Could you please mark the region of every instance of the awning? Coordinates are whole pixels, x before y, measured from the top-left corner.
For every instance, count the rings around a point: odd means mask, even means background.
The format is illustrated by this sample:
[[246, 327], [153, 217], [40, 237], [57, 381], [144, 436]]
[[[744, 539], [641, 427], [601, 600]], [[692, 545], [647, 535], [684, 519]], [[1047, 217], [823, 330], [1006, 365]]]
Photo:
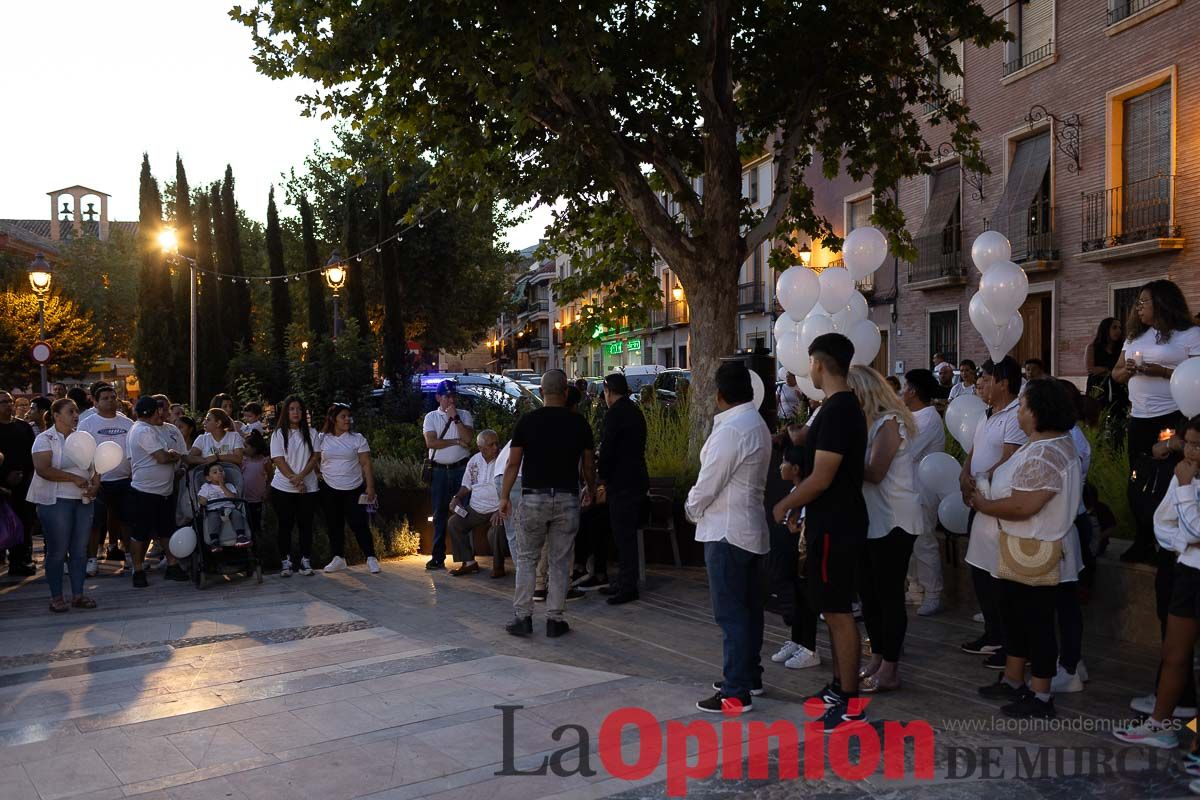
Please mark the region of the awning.
[[1050, 135], [1046, 133], [1041, 135], [1024, 139], [1018, 142], [1009, 171], [1004, 191], [995, 212], [996, 221], [1002, 226], [1006, 226], [1012, 214], [1026, 211], [1039, 191], [1049, 165], [1050, 149]]
[[932, 177], [932, 185], [928, 207], [917, 236], [921, 237], [940, 234], [950, 222], [959, 203], [960, 189], [959, 166], [955, 164], [935, 171]]

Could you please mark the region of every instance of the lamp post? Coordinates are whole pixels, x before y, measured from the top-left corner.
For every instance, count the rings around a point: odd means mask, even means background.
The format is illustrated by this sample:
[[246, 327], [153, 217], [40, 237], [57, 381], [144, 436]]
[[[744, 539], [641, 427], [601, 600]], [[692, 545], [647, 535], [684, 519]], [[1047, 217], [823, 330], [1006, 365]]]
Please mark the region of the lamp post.
[[552, 369], [557, 368], [555, 361], [555, 349], [556, 339], [562, 326], [561, 321], [556, 320], [553, 325], [553, 330], [550, 336], [549, 361], [550, 362], [549, 367]]
[[[672, 351], [670, 361], [672, 365], [675, 365], [682, 369], [687, 367], [685, 364], [675, 364], [678, 358], [677, 345], [677, 325], [672, 325]], [[672, 290], [672, 296], [674, 301], [677, 305], [683, 301], [684, 297], [684, 291], [681, 285], [675, 285]], [[674, 310], [676, 321], [681, 317], [678, 307]]]
[[326, 282], [332, 291], [333, 297], [333, 337], [335, 341], [338, 337], [340, 325], [339, 306], [339, 293], [346, 283], [347, 275], [347, 267], [342, 261], [339, 250], [334, 249], [323, 271]]
[[194, 411], [198, 408], [197, 391], [197, 279], [197, 263], [195, 259], [179, 252], [177, 233], [173, 228], [162, 228], [157, 237], [161, 248], [168, 258], [176, 263], [181, 259], [187, 263], [189, 275], [189, 407]]
[[801, 262], [804, 267], [808, 267], [810, 263], [812, 253], [810, 244], [806, 242], [799, 251], [799, 257]]
[[[39, 341], [45, 341], [45, 298], [49, 291], [52, 279], [51, 266], [45, 259], [43, 254], [39, 252], [29, 266], [29, 279], [31, 287], [38, 300], [39, 322]], [[41, 394], [45, 397], [49, 392], [47, 366], [43, 361], [40, 365]]]

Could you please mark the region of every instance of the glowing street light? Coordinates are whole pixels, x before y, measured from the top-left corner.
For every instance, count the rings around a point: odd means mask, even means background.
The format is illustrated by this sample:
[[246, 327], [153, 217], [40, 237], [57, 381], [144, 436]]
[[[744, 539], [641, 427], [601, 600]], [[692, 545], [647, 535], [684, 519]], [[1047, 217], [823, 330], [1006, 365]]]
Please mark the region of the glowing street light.
[[[31, 287], [37, 298], [39, 315], [39, 342], [45, 342], [45, 298], [50, 289], [52, 278], [52, 270], [50, 265], [45, 259], [43, 253], [38, 252], [28, 268], [29, 279]], [[48, 374], [46, 365], [43, 361], [40, 365], [41, 393], [44, 396], [49, 394]]]
[[340, 331], [339, 300], [339, 292], [345, 285], [347, 277], [347, 266], [342, 260], [339, 250], [334, 249], [323, 271], [325, 280], [333, 294], [333, 338], [336, 339]]
[[806, 267], [810, 264], [812, 253], [810, 244], [806, 242], [799, 251], [799, 257], [802, 265]]
[[192, 409], [198, 408], [197, 395], [197, 279], [196, 271], [197, 263], [195, 259], [179, 252], [178, 234], [173, 228], [164, 227], [157, 233], [156, 238], [160, 248], [169, 260], [177, 263], [180, 258], [187, 262], [189, 270], [189, 404]]

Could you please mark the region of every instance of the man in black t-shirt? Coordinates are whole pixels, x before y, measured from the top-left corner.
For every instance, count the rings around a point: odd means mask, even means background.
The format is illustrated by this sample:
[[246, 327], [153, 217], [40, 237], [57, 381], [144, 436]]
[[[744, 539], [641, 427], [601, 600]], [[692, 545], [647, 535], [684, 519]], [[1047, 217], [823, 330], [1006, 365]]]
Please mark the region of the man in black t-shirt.
[[6, 494], [0, 501], [9, 503], [19, 519], [24, 531], [22, 544], [10, 549], [7, 556], [9, 566], [8, 575], [15, 577], [27, 577], [37, 572], [32, 559], [32, 530], [34, 518], [34, 507], [25, 499], [33, 476], [32, 449], [35, 436], [33, 428], [26, 422], [14, 416], [14, 399], [8, 391], [0, 391], [0, 490]]
[[866, 420], [858, 400], [850, 390], [846, 378], [854, 351], [853, 343], [842, 334], [832, 333], [816, 337], [809, 349], [811, 366], [810, 379], [827, 396], [807, 433], [804, 466], [808, 477], [774, 508], [775, 521], [782, 522], [789, 510], [805, 506], [806, 574], [810, 604], [824, 614], [832, 644], [834, 679], [814, 696], [826, 705], [824, 724], [827, 733], [843, 725], [859, 725], [866, 721], [858, 699], [859, 633], [852, 614], [855, 569], [867, 537], [868, 515], [862, 492], [867, 441]]
[[[563, 370], [546, 371], [540, 380], [545, 406], [521, 417], [514, 429], [502, 487], [500, 513], [507, 518], [511, 510], [509, 495], [520, 471], [522, 483], [520, 526], [516, 536], [514, 558], [516, 565], [514, 600], [515, 619], [505, 627], [513, 635], [524, 636], [532, 632], [533, 594], [537, 564], [544, 543], [548, 543], [547, 637], [558, 637], [570, 631], [562, 613], [569, 581], [574, 541], [579, 525], [580, 508], [589, 506], [595, 491], [593, 433], [586, 420], [566, 407], [567, 378]], [[580, 499], [580, 472], [587, 488]]]

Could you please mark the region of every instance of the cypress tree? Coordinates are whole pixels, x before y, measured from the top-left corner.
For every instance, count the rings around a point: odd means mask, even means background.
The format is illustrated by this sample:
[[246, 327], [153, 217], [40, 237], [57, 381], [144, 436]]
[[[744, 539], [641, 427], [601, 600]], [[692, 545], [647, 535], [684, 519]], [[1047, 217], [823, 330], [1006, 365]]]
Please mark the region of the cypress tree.
[[157, 234], [162, 228], [162, 199], [156, 179], [151, 175], [148, 154], [144, 154], [141, 168], [139, 192], [139, 242], [140, 258], [138, 301], [139, 310], [134, 341], [134, 352], [141, 392], [147, 395], [168, 389], [177, 343], [172, 340], [172, 301], [170, 280], [164, 256], [157, 242]]
[[378, 208], [378, 241], [382, 242], [376, 260], [378, 272], [383, 286], [384, 315], [381, 328], [383, 359], [383, 373], [397, 387], [407, 387], [408, 360], [407, 341], [401, 299], [400, 279], [396, 266], [395, 253], [396, 241], [383, 242], [394, 227], [389, 193], [390, 177], [387, 173], [381, 175]]
[[[365, 337], [370, 337], [370, 327], [366, 307], [365, 273], [361, 262], [348, 260], [346, 285], [347, 307], [346, 311], [347, 317], [357, 320], [360, 334]], [[358, 211], [358, 190], [351, 181], [347, 181], [345, 189], [346, 229], [344, 250], [347, 260], [362, 249], [362, 235]]]
[[221, 191], [221, 200], [224, 231], [219, 251], [224, 257], [223, 273], [229, 276], [227, 312], [227, 323], [232, 345], [241, 344], [244, 349], [249, 350], [251, 339], [250, 304], [249, 286], [242, 279], [245, 275], [240, 243], [240, 225], [234, 193], [234, 180], [231, 166], [227, 165]]
[[[178, 368], [173, 371], [173, 379], [168, 392], [173, 399], [187, 397], [189, 393], [188, 357], [190, 334], [189, 316], [190, 310], [189, 285], [191, 271], [186, 260], [182, 259], [175, 265], [173, 283], [174, 308], [176, 313], [172, 315], [175, 333], [174, 340], [178, 345]], [[194, 225], [189, 186], [182, 159], [177, 152], [175, 192], [175, 224], [180, 255], [195, 258]]]
[[[292, 320], [292, 314], [289, 290], [285, 280], [277, 279], [270, 282], [272, 318], [271, 356], [280, 360], [285, 359], [287, 350], [286, 339], [287, 329]], [[270, 275], [274, 278], [281, 278], [287, 274], [284, 261], [282, 235], [272, 186], [270, 190], [267, 214], [266, 243]]]
[[[306, 277], [308, 305], [308, 326], [314, 337], [329, 334], [329, 323], [326, 318], [324, 278], [320, 272], [309, 272]], [[304, 261], [303, 270], [312, 270], [321, 266], [315, 237], [313, 213], [306, 196], [302, 194], [299, 201], [302, 229]]]
[[[213, 226], [212, 252], [214, 257], [216, 315], [213, 321], [217, 331], [211, 351], [216, 360], [211, 364], [210, 385], [214, 391], [225, 391], [224, 375], [233, 351], [235, 336], [230, 309], [233, 301], [232, 282], [228, 279], [230, 255], [227, 251], [226, 219], [222, 205], [220, 181], [213, 184], [210, 190], [210, 203]], [[202, 404], [208, 401], [204, 398], [200, 398]]]
[[196, 256], [198, 267], [202, 271], [199, 278], [198, 317], [198, 379], [197, 400], [201, 408], [193, 409], [194, 413], [204, 413], [204, 406], [215, 393], [221, 389], [224, 365], [228, 358], [224, 345], [220, 320], [220, 289], [214, 274], [216, 268], [213, 243], [212, 206], [210, 195], [202, 192], [199, 197], [195, 211], [195, 223], [197, 234]]

